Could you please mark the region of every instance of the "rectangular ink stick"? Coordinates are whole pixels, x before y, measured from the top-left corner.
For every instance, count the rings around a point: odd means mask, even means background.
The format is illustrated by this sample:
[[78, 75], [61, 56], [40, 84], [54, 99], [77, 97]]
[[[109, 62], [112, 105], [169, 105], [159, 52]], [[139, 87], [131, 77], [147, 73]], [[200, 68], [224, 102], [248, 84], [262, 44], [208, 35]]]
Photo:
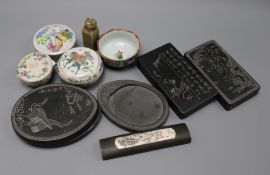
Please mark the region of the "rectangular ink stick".
[[140, 70], [153, 86], [154, 86], [162, 92], [168, 101], [170, 106], [178, 116], [179, 118], [183, 119], [199, 109], [213, 101], [217, 95], [217, 91], [213, 87], [189, 60], [182, 55], [170, 42], [162, 46], [139, 57], [138, 60], [137, 65]]
[[226, 110], [230, 110], [244, 102], [250, 98], [257, 94], [260, 88], [259, 84], [234, 60], [216, 41], [211, 40], [185, 53], [185, 55], [197, 68], [207, 79], [217, 91], [218, 93], [217, 99]]
[[178, 124], [164, 127], [158, 129], [154, 129], [147, 131], [132, 133], [102, 139], [99, 141], [103, 160], [106, 160], [124, 156], [155, 150], [175, 146], [180, 145], [187, 144], [191, 142], [191, 138], [190, 133], [185, 123]]

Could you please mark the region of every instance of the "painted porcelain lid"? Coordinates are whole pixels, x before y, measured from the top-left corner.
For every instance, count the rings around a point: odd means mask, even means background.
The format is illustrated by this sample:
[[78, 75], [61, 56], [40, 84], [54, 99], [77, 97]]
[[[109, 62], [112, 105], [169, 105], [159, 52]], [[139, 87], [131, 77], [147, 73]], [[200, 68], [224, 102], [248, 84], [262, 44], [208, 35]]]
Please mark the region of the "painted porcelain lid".
[[44, 54], [38, 53], [40, 52], [34, 52], [36, 53], [31, 53], [22, 58], [19, 63], [17, 67], [17, 74], [20, 79], [24, 82], [28, 84], [32, 84], [39, 83], [44, 80], [51, 76], [53, 68], [54, 62], [50, 57]]
[[63, 53], [70, 49], [74, 46], [76, 39], [75, 33], [74, 33], [72, 29], [64, 25], [60, 24], [53, 24], [40, 28], [42, 29], [38, 30], [34, 36], [33, 40], [34, 46], [39, 52], [49, 55], [58, 55]]
[[86, 85], [91, 84], [98, 80], [101, 75], [103, 71], [103, 64], [101, 59], [97, 52], [91, 49], [84, 47], [78, 47], [70, 50], [63, 54], [60, 58], [58, 62], [58, 71], [59, 75], [65, 82], [73, 84], [82, 85]]

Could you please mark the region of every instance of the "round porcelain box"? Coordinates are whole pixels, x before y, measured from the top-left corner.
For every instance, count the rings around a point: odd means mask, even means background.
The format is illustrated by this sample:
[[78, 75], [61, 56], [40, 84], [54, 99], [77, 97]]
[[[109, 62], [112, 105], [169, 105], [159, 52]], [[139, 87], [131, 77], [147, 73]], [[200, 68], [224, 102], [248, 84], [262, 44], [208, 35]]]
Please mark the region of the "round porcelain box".
[[101, 35], [99, 39], [97, 44], [98, 48], [98, 51], [103, 59], [104, 63], [109, 66], [117, 68], [125, 67], [130, 65], [136, 61], [136, 57], [138, 54], [140, 47], [140, 41], [138, 36], [133, 32], [127, 30], [121, 29], [112, 29], [107, 32]]
[[75, 46], [76, 38], [75, 34], [72, 29], [64, 25], [60, 24], [52, 24], [41, 28], [42, 29], [38, 30], [34, 36], [33, 41], [34, 46], [36, 50], [44, 54], [46, 54], [53, 57], [58, 57], [65, 52]]
[[78, 47], [70, 50], [63, 54], [60, 58], [58, 62], [57, 67], [58, 73], [64, 82], [71, 84], [82, 86], [86, 86], [92, 84], [97, 81], [100, 77], [103, 71], [103, 64], [101, 59], [97, 52], [91, 49], [83, 47]]
[[20, 80], [26, 84], [34, 87], [42, 85], [47, 83], [50, 79], [52, 75], [53, 71], [54, 61], [48, 56], [44, 54], [37, 52], [33, 53], [31, 53], [21, 59], [17, 67], [17, 75]]

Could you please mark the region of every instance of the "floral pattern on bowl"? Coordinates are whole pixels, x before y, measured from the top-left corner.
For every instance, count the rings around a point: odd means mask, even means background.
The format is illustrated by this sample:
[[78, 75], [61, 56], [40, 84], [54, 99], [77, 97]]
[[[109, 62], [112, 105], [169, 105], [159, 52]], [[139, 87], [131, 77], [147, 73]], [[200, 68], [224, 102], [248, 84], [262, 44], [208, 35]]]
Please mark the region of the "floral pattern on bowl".
[[129, 30], [123, 29], [112, 29], [107, 32], [103, 33], [98, 40], [97, 45], [99, 54], [103, 59], [104, 63], [109, 66], [117, 68], [126, 67], [134, 63], [135, 63], [137, 55], [138, 55], [140, 48], [140, 40], [137, 34]]

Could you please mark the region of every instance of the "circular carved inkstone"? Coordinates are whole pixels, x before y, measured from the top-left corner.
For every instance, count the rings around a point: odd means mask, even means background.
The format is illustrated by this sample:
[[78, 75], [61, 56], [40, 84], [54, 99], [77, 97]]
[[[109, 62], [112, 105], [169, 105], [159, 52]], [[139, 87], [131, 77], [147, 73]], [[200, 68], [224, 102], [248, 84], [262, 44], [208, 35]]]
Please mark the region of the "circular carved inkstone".
[[158, 90], [151, 86], [145, 83], [140, 82], [131, 80], [118, 80], [106, 84], [101, 87], [98, 91], [97, 98], [103, 112], [107, 118], [120, 127], [130, 131], [141, 131], [156, 128], [162, 125], [166, 120], [168, 116], [169, 110], [168, 104], [165, 98]]
[[81, 88], [72, 85], [56, 84], [52, 84], [37, 88], [25, 94], [18, 100], [13, 108], [11, 117], [12, 125], [16, 133], [27, 142], [34, 145], [44, 147], [55, 147], [69, 144], [81, 138], [91, 131], [98, 122], [100, 117], [100, 110], [97, 102], [92, 94]]

